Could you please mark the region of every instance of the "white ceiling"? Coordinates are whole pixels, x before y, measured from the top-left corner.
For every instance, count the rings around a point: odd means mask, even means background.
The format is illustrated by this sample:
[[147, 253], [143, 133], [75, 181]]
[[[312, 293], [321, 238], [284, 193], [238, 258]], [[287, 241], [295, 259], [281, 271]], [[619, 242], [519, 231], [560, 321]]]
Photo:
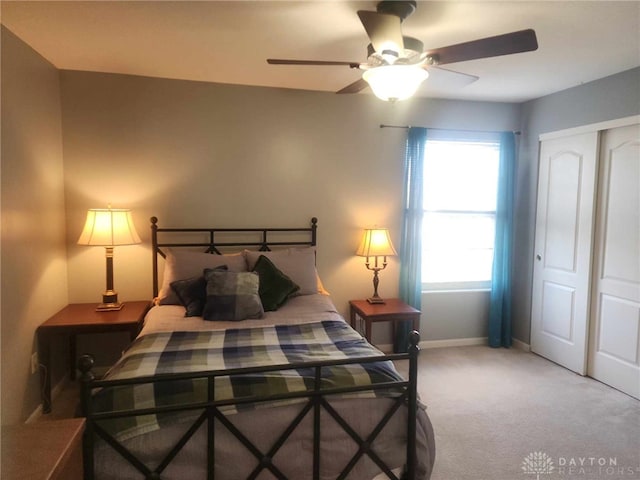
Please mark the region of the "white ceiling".
[[[360, 72], [344, 66], [274, 66], [266, 64], [265, 58], [328, 60], [365, 62], [368, 38], [356, 14], [357, 10], [375, 10], [375, 1], [74, 1], [1, 1], [1, 18], [3, 24], [60, 69], [97, 71], [222, 83], [328, 91], [336, 91], [359, 78]], [[479, 76], [480, 80], [464, 88], [434, 74], [425, 82], [418, 94], [425, 97], [514, 102], [529, 100], [636, 67], [640, 65], [640, 1], [450, 1], [419, 1], [417, 11], [403, 23], [403, 34], [421, 39], [427, 48], [434, 48], [528, 28], [536, 30], [539, 46], [538, 51], [446, 65], [451, 69]]]

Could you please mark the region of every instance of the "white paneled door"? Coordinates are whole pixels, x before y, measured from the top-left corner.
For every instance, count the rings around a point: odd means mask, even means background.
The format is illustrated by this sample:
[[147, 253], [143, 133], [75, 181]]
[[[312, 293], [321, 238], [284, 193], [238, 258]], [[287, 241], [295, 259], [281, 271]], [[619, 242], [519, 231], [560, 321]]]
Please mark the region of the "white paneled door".
[[536, 223], [534, 273], [532, 297], [531, 350], [582, 375], [587, 373], [587, 337], [589, 321], [589, 297], [591, 277], [591, 260], [593, 240], [593, 227], [598, 145], [598, 131], [547, 140], [541, 143], [540, 152], [539, 185]]
[[591, 315], [588, 375], [640, 399], [640, 124], [603, 131], [601, 138], [599, 186], [595, 232], [594, 259], [594, 272], [591, 299]]

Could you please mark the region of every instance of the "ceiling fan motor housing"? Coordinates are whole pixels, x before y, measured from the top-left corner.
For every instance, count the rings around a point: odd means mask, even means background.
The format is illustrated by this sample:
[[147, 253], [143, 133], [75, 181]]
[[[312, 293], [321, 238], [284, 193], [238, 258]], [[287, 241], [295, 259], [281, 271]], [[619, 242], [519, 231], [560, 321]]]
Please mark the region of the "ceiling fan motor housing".
[[[403, 36], [404, 47], [404, 51], [400, 52], [399, 51], [400, 57], [404, 59], [410, 63], [414, 60], [418, 60], [420, 56], [424, 49], [424, 44], [419, 40], [413, 37]], [[368, 44], [367, 51], [367, 58], [376, 58], [375, 56], [376, 52], [372, 44]]]
[[398, 17], [402, 21], [412, 14], [415, 10], [418, 2], [410, 0], [385, 0], [378, 3], [376, 9], [378, 13], [394, 15]]

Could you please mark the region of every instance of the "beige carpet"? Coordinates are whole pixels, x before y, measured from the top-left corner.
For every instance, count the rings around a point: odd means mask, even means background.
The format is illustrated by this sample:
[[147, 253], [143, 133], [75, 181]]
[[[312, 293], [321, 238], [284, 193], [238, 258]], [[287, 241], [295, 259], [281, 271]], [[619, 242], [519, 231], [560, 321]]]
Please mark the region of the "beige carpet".
[[[420, 356], [419, 390], [433, 424], [436, 436], [436, 461], [432, 480], [532, 480], [640, 479], [640, 402], [595, 380], [577, 375], [536, 355], [513, 349], [493, 349], [486, 347], [461, 347], [423, 350]], [[407, 365], [398, 365], [405, 374]]]

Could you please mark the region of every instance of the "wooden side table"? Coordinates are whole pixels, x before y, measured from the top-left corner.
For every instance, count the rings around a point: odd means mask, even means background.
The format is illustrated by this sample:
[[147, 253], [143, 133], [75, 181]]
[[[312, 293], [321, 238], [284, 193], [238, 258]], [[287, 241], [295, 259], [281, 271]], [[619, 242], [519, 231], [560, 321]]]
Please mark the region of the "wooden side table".
[[395, 340], [396, 328], [398, 322], [411, 321], [413, 330], [419, 331], [420, 327], [420, 320], [421, 312], [405, 303], [399, 299], [385, 299], [385, 304], [372, 304], [365, 300], [353, 300], [349, 301], [350, 307], [350, 324], [356, 330], [356, 316], [358, 316], [365, 322], [365, 339], [371, 343], [371, 339], [372, 323], [385, 321], [391, 322], [392, 334]]
[[64, 334], [70, 334], [69, 360], [70, 364], [70, 379], [75, 381], [76, 363], [76, 335], [81, 334], [94, 333], [129, 332], [132, 341], [136, 338], [142, 326], [145, 315], [152, 304], [148, 301], [125, 302], [123, 308], [118, 311], [95, 311], [97, 303], [77, 304], [69, 304], [37, 328], [38, 352], [42, 392], [43, 413], [51, 413], [51, 364], [50, 343], [53, 335]]
[[85, 420], [81, 418], [76, 418], [17, 425], [3, 426], [1, 437], [2, 449], [0, 477], [4, 480], [83, 480], [82, 436]]

